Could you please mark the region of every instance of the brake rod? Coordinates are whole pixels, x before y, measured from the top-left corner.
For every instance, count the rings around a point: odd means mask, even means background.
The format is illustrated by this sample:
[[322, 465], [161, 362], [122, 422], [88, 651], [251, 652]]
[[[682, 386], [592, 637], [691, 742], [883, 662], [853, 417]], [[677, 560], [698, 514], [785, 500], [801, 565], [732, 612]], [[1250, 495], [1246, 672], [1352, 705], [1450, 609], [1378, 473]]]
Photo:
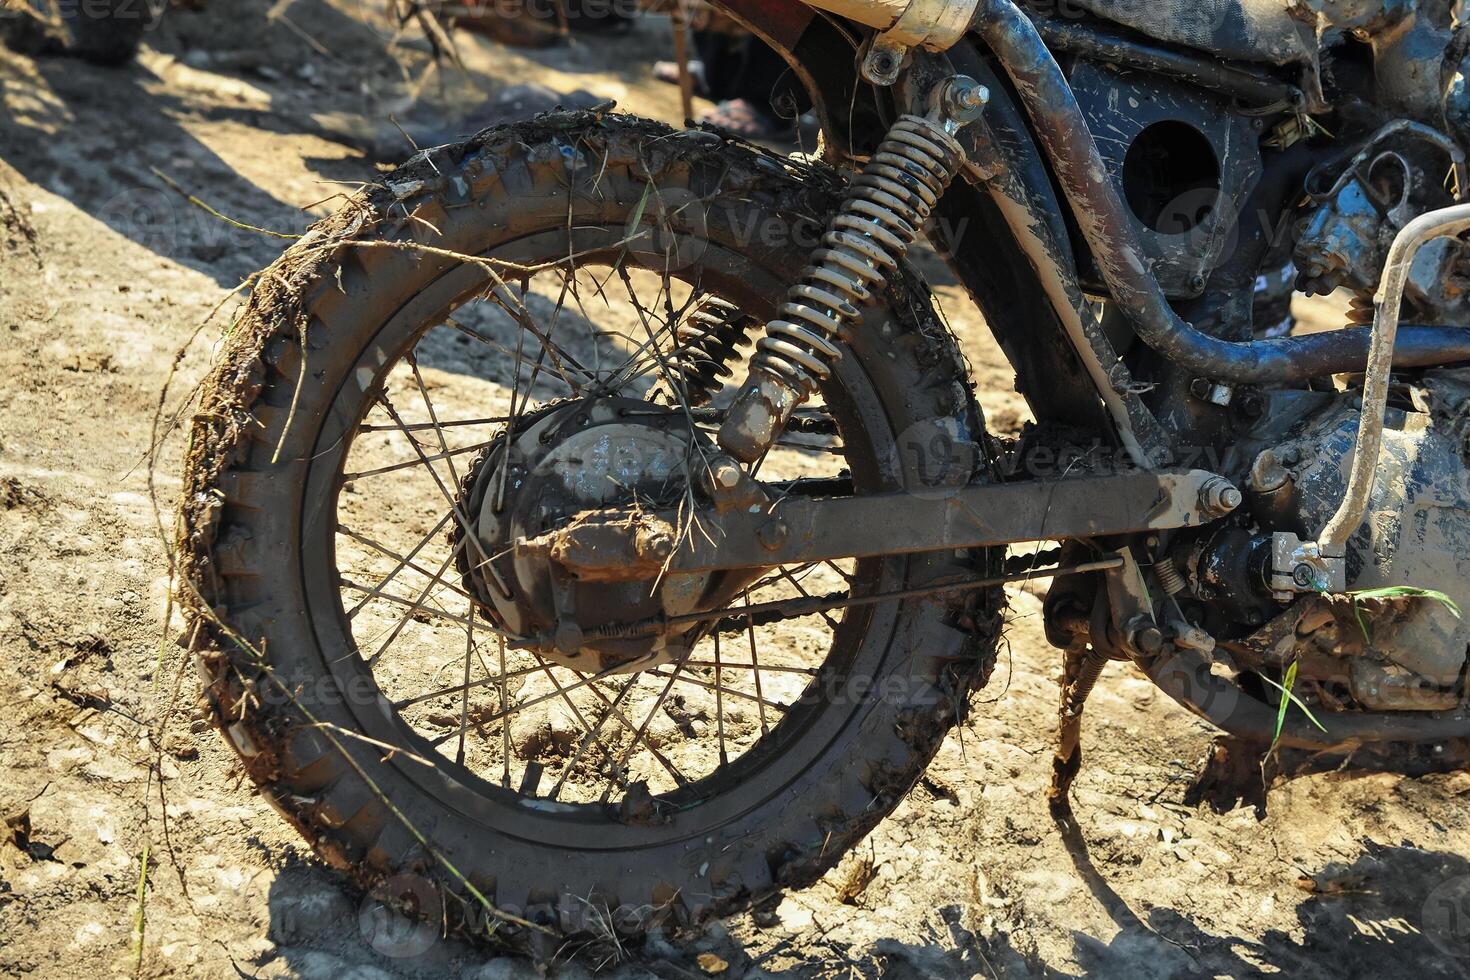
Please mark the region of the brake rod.
[[640, 638], [659, 635], [683, 627], [716, 620], [753, 618], [771, 613], [780, 613], [783, 620], [849, 608], [921, 598], [962, 591], [971, 591], [1040, 578], [1065, 576], [1115, 569], [1123, 564], [1123, 559], [1117, 556], [1072, 566], [1032, 569], [1000, 576], [952, 582], [861, 596], [823, 597], [789, 600], [775, 600], [746, 606], [671, 616], [655, 617], [624, 624], [614, 624], [586, 629], [585, 635], [588, 640]]

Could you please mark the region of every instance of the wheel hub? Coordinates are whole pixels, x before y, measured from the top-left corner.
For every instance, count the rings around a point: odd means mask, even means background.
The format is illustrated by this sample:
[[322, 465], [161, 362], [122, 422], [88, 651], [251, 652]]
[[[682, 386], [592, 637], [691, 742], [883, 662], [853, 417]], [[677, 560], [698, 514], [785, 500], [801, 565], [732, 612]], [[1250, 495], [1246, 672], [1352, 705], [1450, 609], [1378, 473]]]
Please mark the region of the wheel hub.
[[661, 575], [660, 567], [645, 567], [638, 576], [614, 581], [579, 579], [548, 558], [516, 551], [514, 543], [563, 527], [589, 512], [636, 504], [651, 509], [677, 501], [688, 485], [689, 462], [700, 436], [677, 411], [634, 399], [608, 398], [564, 404], [528, 418], [519, 428], [494, 441], [465, 482], [460, 504], [478, 534], [458, 550], [460, 569], [467, 589], [477, 597], [482, 612], [499, 626], [516, 635], [536, 638], [537, 653], [559, 664], [589, 673], [642, 669], [673, 660], [692, 643], [691, 635], [675, 634], [629, 639], [592, 638], [602, 627], [664, 615], [679, 615], [697, 610], [717, 575]]

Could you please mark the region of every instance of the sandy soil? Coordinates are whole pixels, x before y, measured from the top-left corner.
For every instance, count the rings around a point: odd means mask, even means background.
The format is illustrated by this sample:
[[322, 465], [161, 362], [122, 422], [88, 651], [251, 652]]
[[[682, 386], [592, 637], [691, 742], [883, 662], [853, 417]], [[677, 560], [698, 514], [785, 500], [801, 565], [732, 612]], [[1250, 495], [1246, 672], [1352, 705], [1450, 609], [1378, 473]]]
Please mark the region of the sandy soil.
[[[325, 871], [241, 777], [224, 745], [192, 718], [194, 677], [167, 636], [167, 575], [145, 461], [161, 386], [203, 317], [283, 243], [221, 224], [164, 188], [154, 168], [230, 215], [289, 234], [332, 207], [325, 199], [408, 150], [396, 124], [425, 144], [557, 101], [613, 97], [630, 110], [674, 121], [678, 95], [649, 79], [650, 61], [668, 48], [665, 26], [647, 21], [630, 37], [524, 54], [463, 37], [465, 67], [426, 74], [421, 53], [387, 54], [380, 30], [355, 0], [296, 4], [272, 22], [253, 0], [202, 14], [178, 12], [153, 37], [138, 64], [116, 72], [0, 54], [0, 662], [0, 976], [523, 977], [533, 968], [417, 932]], [[1313, 775], [1278, 786], [1263, 822], [1245, 809], [1222, 816], [1181, 804], [1210, 733], [1126, 668], [1111, 667], [1089, 707], [1087, 765], [1076, 786], [1077, 831], [1064, 835], [1044, 804], [1059, 660], [1041, 636], [1041, 580], [1016, 591], [998, 676], [908, 801], [817, 888], [787, 897], [775, 910], [718, 923], [695, 945], [655, 942], [616, 976], [700, 977], [723, 962], [729, 977], [1212, 976], [1470, 976], [1470, 914], [1435, 901], [1470, 871], [1470, 776]], [[981, 401], [998, 431], [1015, 431], [1027, 416], [1003, 360], [942, 266], [920, 259], [973, 363]], [[203, 375], [222, 330], [212, 324], [177, 362], [179, 391]], [[167, 523], [178, 481], [178, 443], [164, 443], [154, 485]], [[147, 851], [147, 898], [138, 957], [140, 858]], [[453, 387], [461, 375], [441, 363], [433, 382]], [[592, 963], [558, 965], [559, 976], [582, 976]], [[181, 706], [161, 736], [158, 721]]]

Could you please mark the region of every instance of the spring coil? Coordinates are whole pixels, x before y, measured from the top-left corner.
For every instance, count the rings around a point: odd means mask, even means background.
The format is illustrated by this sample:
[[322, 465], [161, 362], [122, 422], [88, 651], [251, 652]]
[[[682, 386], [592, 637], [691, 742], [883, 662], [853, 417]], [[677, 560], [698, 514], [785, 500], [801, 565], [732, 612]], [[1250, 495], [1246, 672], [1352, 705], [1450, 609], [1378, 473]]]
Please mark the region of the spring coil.
[[769, 323], [752, 359], [752, 368], [781, 376], [809, 394], [819, 380], [827, 378], [841, 351], [836, 344], [847, 339], [848, 326], [861, 315], [857, 307], [882, 288], [920, 232], [943, 191], [956, 174], [964, 149], [936, 122], [914, 115], [904, 115], [895, 123], [859, 176], [854, 180], [839, 211], [831, 221], [810, 266], [790, 290], [777, 318]]
[[1373, 291], [1369, 290], [1356, 293], [1352, 297], [1347, 315], [1348, 322], [1353, 325], [1365, 325], [1372, 324], [1376, 317], [1376, 303]]
[[687, 401], [692, 406], [706, 405], [722, 385], [720, 380], [731, 375], [730, 362], [736, 359], [739, 347], [749, 346], [748, 335], [758, 323], [756, 318], [744, 313], [735, 305], [715, 297], [707, 297], [675, 331], [678, 348], [677, 361]]
[[1158, 560], [1154, 567], [1159, 583], [1167, 595], [1176, 596], [1183, 592], [1187, 589], [1187, 582], [1172, 558], [1166, 557]]

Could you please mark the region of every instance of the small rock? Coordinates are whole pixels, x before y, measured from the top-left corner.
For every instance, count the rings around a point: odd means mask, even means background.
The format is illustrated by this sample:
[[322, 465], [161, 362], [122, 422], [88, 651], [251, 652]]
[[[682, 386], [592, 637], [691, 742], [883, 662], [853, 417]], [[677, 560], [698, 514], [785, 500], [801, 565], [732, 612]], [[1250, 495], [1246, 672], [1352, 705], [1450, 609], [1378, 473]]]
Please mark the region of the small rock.
[[793, 898], [787, 897], [781, 903], [775, 911], [785, 932], [798, 933], [803, 932], [812, 926], [814, 922], [814, 915], [810, 909], [796, 902]]
[[697, 958], [697, 962], [701, 970], [710, 975], [724, 974], [729, 968], [728, 962], [712, 952], [703, 952]]

